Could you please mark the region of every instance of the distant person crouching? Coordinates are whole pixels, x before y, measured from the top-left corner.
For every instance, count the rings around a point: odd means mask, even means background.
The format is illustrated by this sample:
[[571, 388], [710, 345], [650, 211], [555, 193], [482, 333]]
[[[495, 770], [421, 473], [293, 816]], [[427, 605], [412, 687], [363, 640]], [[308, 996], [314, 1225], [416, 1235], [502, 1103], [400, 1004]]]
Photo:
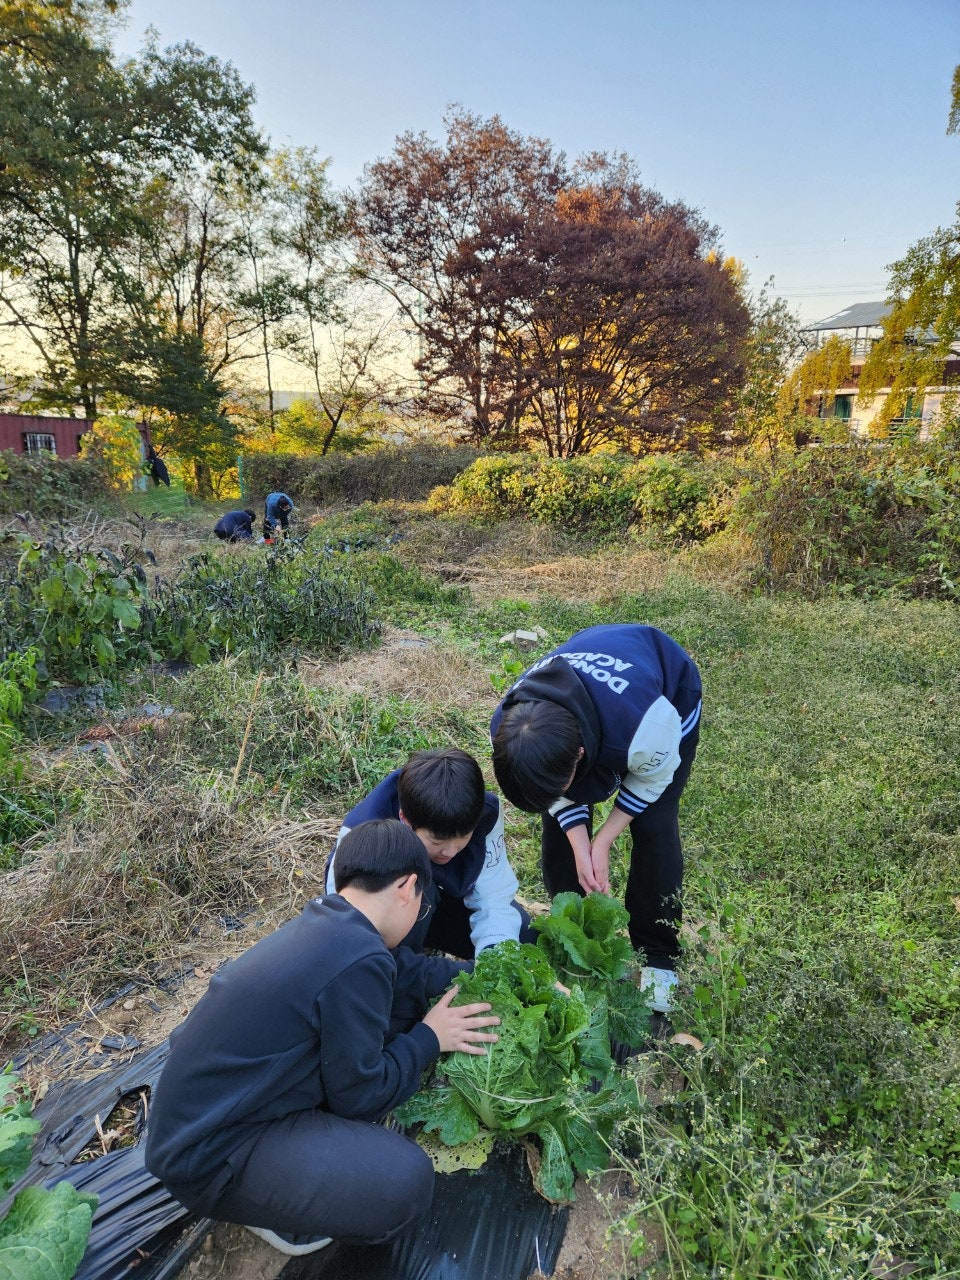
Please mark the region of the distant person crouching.
[[263, 537], [267, 542], [271, 542], [282, 534], [286, 535], [289, 525], [289, 521], [294, 505], [290, 497], [283, 492], [271, 492], [265, 500], [265, 512], [263, 528]]
[[229, 511], [220, 518], [213, 529], [217, 538], [224, 541], [237, 542], [253, 539], [253, 525], [256, 515], [252, 509]]

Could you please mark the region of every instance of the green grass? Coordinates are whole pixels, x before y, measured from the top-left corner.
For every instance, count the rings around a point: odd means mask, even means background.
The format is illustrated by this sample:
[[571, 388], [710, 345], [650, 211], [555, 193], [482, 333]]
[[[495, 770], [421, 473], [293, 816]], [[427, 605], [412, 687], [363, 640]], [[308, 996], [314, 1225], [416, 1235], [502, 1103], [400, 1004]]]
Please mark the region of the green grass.
[[[177, 714], [141, 766], [131, 745], [123, 756], [133, 804], [140, 767], [161, 811], [191, 813], [193, 789], [221, 797], [225, 840], [240, 815], [338, 818], [415, 747], [461, 744], [489, 766], [487, 722], [512, 662], [530, 660], [498, 645], [500, 634], [541, 625], [553, 642], [591, 623], [629, 619], [660, 625], [684, 644], [700, 664], [706, 689], [701, 746], [680, 815], [686, 852], [683, 996], [674, 1024], [705, 1046], [668, 1045], [636, 1064], [642, 1082], [660, 1084], [661, 1105], [641, 1111], [617, 1144], [616, 1155], [639, 1191], [632, 1210], [614, 1206], [618, 1232], [636, 1245], [656, 1220], [669, 1248], [650, 1276], [873, 1280], [908, 1262], [918, 1277], [960, 1276], [960, 740], [960, 613], [933, 601], [840, 600], [818, 603], [762, 596], [742, 597], [676, 572], [663, 586], [601, 607], [587, 601], [527, 600], [507, 577], [502, 599], [478, 606], [467, 592], [410, 563], [402, 541], [387, 553], [371, 549], [337, 558], [344, 575], [373, 589], [377, 619], [414, 628], [461, 656], [465, 672], [490, 692], [463, 708], [421, 691], [405, 695], [312, 688], [291, 668], [257, 673], [231, 662], [201, 667], [166, 692]], [[75, 800], [66, 806], [81, 850], [84, 830], [120, 820], [139, 831], [109, 770], [87, 764], [41, 786]], [[51, 1000], [25, 942], [16, 942], [17, 963], [0, 981], [18, 1007], [21, 1028], [38, 1029]], [[540, 898], [537, 821], [507, 808], [508, 841], [524, 894]], [[331, 521], [328, 533], [385, 535], [386, 518], [370, 510]], [[131, 969], [145, 962], [131, 933], [121, 959]], [[230, 895], [231, 876], [217, 870], [217, 895]], [[622, 889], [625, 852], [613, 865], [615, 887]], [[60, 980], [49, 959], [51, 994]], [[158, 849], [147, 867], [167, 864]], [[160, 900], [139, 908], [163, 913]]]

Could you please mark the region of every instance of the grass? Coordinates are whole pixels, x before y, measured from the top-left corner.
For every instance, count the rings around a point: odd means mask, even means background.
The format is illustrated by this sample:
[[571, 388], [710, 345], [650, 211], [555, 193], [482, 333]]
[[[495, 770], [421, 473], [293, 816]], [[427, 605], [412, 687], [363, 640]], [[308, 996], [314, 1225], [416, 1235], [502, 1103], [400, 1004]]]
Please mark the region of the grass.
[[[379, 648], [257, 673], [233, 660], [196, 669], [180, 682], [130, 690], [174, 708], [165, 726], [111, 739], [110, 754], [77, 754], [81, 723], [37, 722], [19, 761], [40, 793], [53, 797], [44, 835], [20, 846], [20, 857], [38, 870], [38, 893], [0, 895], [8, 1049], [132, 973], [156, 973], [205, 919], [250, 908], [288, 916], [312, 889], [342, 814], [415, 747], [455, 743], [475, 752], [490, 778], [487, 723], [510, 664], [527, 656], [498, 643], [507, 630], [544, 627], [549, 645], [591, 622], [636, 618], [665, 628], [694, 653], [707, 690], [701, 747], [681, 812], [687, 858], [682, 1002], [674, 1026], [692, 1039], [642, 1056], [637, 1083], [658, 1097], [621, 1136], [614, 1155], [638, 1191], [636, 1201], [611, 1208], [616, 1236], [638, 1258], [653, 1223], [667, 1250], [643, 1275], [747, 1280], [960, 1275], [960, 805], [956, 762], [960, 755], [960, 615], [945, 603], [882, 600], [815, 603], [731, 591], [731, 566], [591, 547], [580, 557], [568, 540], [548, 531], [428, 521], [416, 507], [385, 506], [329, 516], [320, 529], [325, 537], [404, 535], [394, 545], [344, 554], [342, 571], [372, 586], [385, 632]], [[541, 899], [536, 820], [507, 809], [508, 839], [523, 893]], [[184, 540], [203, 538], [201, 520], [183, 516]]]

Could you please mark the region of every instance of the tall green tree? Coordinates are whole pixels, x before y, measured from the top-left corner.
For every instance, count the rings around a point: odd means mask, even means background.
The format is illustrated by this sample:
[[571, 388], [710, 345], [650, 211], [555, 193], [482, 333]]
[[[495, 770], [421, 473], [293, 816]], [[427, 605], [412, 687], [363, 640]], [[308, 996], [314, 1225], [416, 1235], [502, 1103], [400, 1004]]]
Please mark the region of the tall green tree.
[[[903, 258], [892, 264], [888, 296], [892, 307], [883, 325], [883, 335], [870, 352], [861, 373], [857, 394], [868, 397], [886, 387], [891, 388], [876, 419], [881, 425], [902, 414], [909, 396], [922, 396], [928, 388], [943, 384], [945, 363], [960, 335], [960, 202], [955, 222], [949, 226], [941, 227], [909, 248]], [[960, 134], [960, 65], [954, 70], [947, 134]]]
[[0, 316], [33, 350], [51, 404], [81, 404], [86, 415], [94, 418], [111, 383], [117, 345], [138, 281], [128, 271], [146, 231], [145, 188], [159, 174], [173, 175], [198, 159], [220, 172], [255, 164], [265, 149], [251, 117], [253, 90], [242, 84], [234, 69], [188, 44], [162, 51], [150, 43], [137, 59], [122, 61], [114, 57], [103, 20], [115, 6], [90, 4], [34, 6], [52, 11], [38, 41], [0, 42]]

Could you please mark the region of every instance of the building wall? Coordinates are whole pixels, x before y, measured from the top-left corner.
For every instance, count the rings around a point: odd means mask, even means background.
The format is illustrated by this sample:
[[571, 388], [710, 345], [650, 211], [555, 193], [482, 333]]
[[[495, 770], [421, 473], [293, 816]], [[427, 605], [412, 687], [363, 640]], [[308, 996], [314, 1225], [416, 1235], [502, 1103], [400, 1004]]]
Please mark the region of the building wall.
[[53, 445], [52, 452], [59, 458], [74, 458], [79, 455], [81, 437], [92, 425], [89, 420], [70, 417], [58, 417], [1, 413], [0, 418], [0, 449], [8, 449], [20, 454], [36, 452], [51, 452], [49, 445]]

